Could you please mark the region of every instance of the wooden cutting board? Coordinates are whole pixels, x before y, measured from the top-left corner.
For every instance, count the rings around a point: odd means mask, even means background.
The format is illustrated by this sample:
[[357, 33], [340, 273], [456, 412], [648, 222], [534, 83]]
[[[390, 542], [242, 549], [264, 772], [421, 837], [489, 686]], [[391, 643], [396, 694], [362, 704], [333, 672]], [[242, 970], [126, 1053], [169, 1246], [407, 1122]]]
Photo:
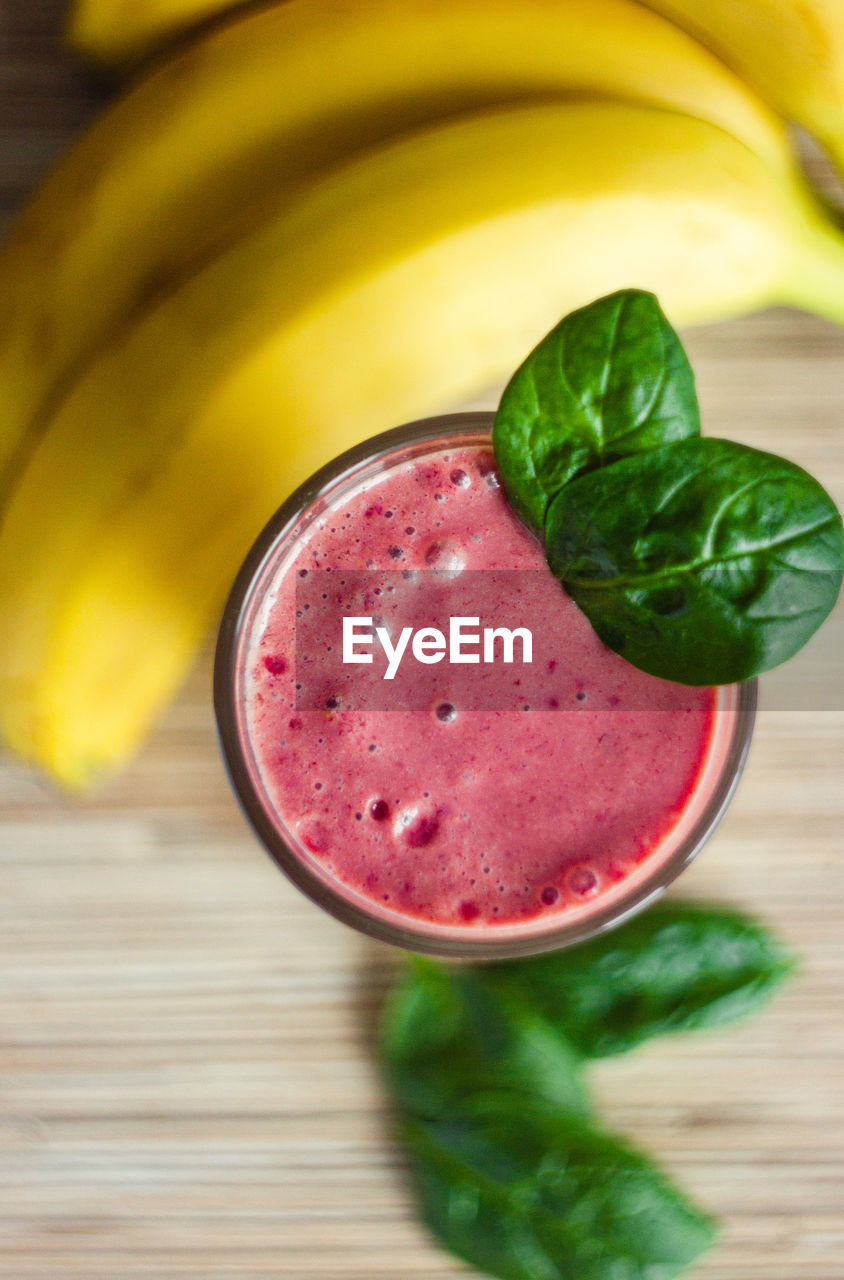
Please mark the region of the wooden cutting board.
[[[0, 1275], [11, 1280], [115, 1280], [139, 1276], [280, 1280], [443, 1280], [469, 1273], [431, 1245], [415, 1219], [372, 1058], [373, 1021], [395, 957], [322, 916], [283, 880], [251, 838], [229, 793], [214, 743], [207, 658], [133, 767], [87, 802], [68, 801], [11, 760], [0, 769]], [[717, 836], [682, 883], [682, 893], [740, 904], [770, 922], [802, 957], [802, 971], [772, 1007], [740, 1030], [658, 1043], [596, 1070], [596, 1085], [610, 1123], [652, 1151], [723, 1224], [722, 1242], [693, 1272], [701, 1280], [842, 1280], [844, 1273], [844, 707], [839, 666], [837, 692], [826, 678], [811, 710], [764, 710], [740, 793]], [[780, 311], [688, 335], [709, 431], [786, 454], [816, 473], [844, 505], [844, 332], [796, 313]], [[53, 0], [0, 0], [0, 215], [15, 209], [51, 157], [90, 113], [97, 97], [55, 42], [61, 6]]]

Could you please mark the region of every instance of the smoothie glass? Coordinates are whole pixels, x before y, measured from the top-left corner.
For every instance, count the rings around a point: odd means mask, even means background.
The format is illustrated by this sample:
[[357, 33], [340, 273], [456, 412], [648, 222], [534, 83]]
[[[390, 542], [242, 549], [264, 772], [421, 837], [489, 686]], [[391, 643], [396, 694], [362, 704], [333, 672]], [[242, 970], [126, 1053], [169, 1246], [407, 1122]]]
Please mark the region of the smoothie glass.
[[[302, 485], [281, 507], [255, 543], [236, 580], [223, 615], [216, 658], [214, 698], [221, 748], [234, 790], [253, 829], [280, 868], [310, 898], [340, 920], [370, 936], [411, 950], [458, 959], [491, 960], [538, 954], [579, 942], [619, 924], [654, 901], [693, 859], [716, 827], [734, 792], [749, 749], [756, 706], [756, 681], [715, 691], [714, 726], [706, 757], [688, 803], [674, 826], [633, 872], [592, 899], [571, 909], [524, 920], [496, 923], [448, 923], [409, 915], [391, 903], [382, 903], [343, 882], [325, 866], [273, 800], [251, 736], [248, 711], [250, 659], [265, 603], [310, 533], [353, 493], [359, 493], [391, 472], [446, 448], [489, 447], [493, 417], [489, 413], [450, 415], [413, 423], [382, 434], [343, 454]], [[560, 731], [564, 733], [567, 711], [560, 715]]]

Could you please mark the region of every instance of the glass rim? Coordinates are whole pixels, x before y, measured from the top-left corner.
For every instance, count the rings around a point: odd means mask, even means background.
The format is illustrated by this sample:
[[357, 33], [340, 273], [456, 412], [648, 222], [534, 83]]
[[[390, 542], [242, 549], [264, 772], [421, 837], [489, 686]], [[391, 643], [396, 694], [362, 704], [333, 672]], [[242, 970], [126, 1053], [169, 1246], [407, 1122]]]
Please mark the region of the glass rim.
[[320, 876], [286, 840], [254, 785], [242, 748], [238, 712], [238, 659], [247, 616], [257, 588], [296, 525], [334, 489], [353, 480], [358, 472], [399, 450], [463, 436], [489, 445], [494, 413], [470, 411], [421, 419], [373, 436], [341, 454], [308, 478], [284, 501], [259, 534], [237, 574], [222, 613], [214, 661], [213, 696], [218, 739], [230, 783], [251, 828], [281, 871], [309, 898], [336, 919], [370, 937], [409, 950], [450, 959], [486, 961], [538, 955], [583, 942], [623, 923], [656, 900], [694, 859], [715, 830], [728, 807], [743, 771], [753, 734], [758, 695], [757, 679], [721, 688], [733, 694], [734, 724], [713, 789], [687, 834], [668, 858], [655, 865], [652, 875], [639, 878], [631, 890], [584, 917], [566, 922], [565, 914], [548, 917], [545, 927], [537, 931], [535, 921], [491, 926], [480, 932], [469, 926], [448, 926], [418, 921], [397, 911], [381, 910], [362, 895], [328, 875]]

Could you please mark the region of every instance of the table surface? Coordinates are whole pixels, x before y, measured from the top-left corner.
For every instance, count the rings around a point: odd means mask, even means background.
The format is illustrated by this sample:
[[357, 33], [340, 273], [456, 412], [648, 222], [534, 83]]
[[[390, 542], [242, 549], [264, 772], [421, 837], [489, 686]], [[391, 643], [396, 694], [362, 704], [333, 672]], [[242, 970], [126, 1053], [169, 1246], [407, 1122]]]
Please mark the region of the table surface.
[[[396, 959], [320, 914], [285, 882], [251, 838], [229, 793], [215, 747], [207, 655], [139, 759], [90, 801], [68, 801], [12, 761], [0, 765], [0, 1274], [10, 1280], [152, 1276], [361, 1280], [445, 1280], [467, 1272], [429, 1243], [416, 1221], [372, 1057], [373, 1022]], [[735, 1031], [659, 1042], [595, 1070], [596, 1087], [610, 1123], [652, 1151], [723, 1224], [722, 1242], [693, 1272], [701, 1280], [841, 1280], [844, 1275], [844, 871], [842, 864], [844, 700], [827, 710], [763, 710], [746, 776], [725, 823], [681, 885], [683, 894], [740, 904], [771, 923], [803, 959], [800, 975], [761, 1016]], [[814, 471], [844, 503], [844, 332], [784, 309], [688, 335], [708, 430], [788, 455]], [[54, 0], [0, 0], [0, 216], [7, 220], [51, 158], [95, 108], [96, 93], [57, 45], [61, 5]]]

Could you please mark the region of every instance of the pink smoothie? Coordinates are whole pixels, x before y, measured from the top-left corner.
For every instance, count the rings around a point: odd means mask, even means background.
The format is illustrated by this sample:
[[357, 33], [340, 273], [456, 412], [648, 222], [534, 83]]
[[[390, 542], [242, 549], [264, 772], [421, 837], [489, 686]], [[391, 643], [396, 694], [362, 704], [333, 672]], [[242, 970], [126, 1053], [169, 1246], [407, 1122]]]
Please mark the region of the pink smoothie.
[[[293, 833], [322, 872], [354, 897], [410, 920], [479, 931], [587, 914], [661, 858], [700, 789], [718, 717], [715, 691], [674, 685], [640, 673], [606, 648], [548, 570], [539, 543], [506, 504], [488, 447], [432, 445], [426, 456], [392, 467], [339, 499], [309, 530], [277, 572], [248, 648], [246, 723], [253, 756], [279, 827]], [[527, 627], [534, 635], [533, 664], [455, 667], [404, 662], [395, 688], [383, 681], [384, 665], [342, 667], [339, 619], [367, 613], [392, 631], [433, 623], [447, 632], [448, 615], [480, 615], [502, 625]], [[431, 598], [418, 585], [435, 582], [442, 617], [430, 618]]]

